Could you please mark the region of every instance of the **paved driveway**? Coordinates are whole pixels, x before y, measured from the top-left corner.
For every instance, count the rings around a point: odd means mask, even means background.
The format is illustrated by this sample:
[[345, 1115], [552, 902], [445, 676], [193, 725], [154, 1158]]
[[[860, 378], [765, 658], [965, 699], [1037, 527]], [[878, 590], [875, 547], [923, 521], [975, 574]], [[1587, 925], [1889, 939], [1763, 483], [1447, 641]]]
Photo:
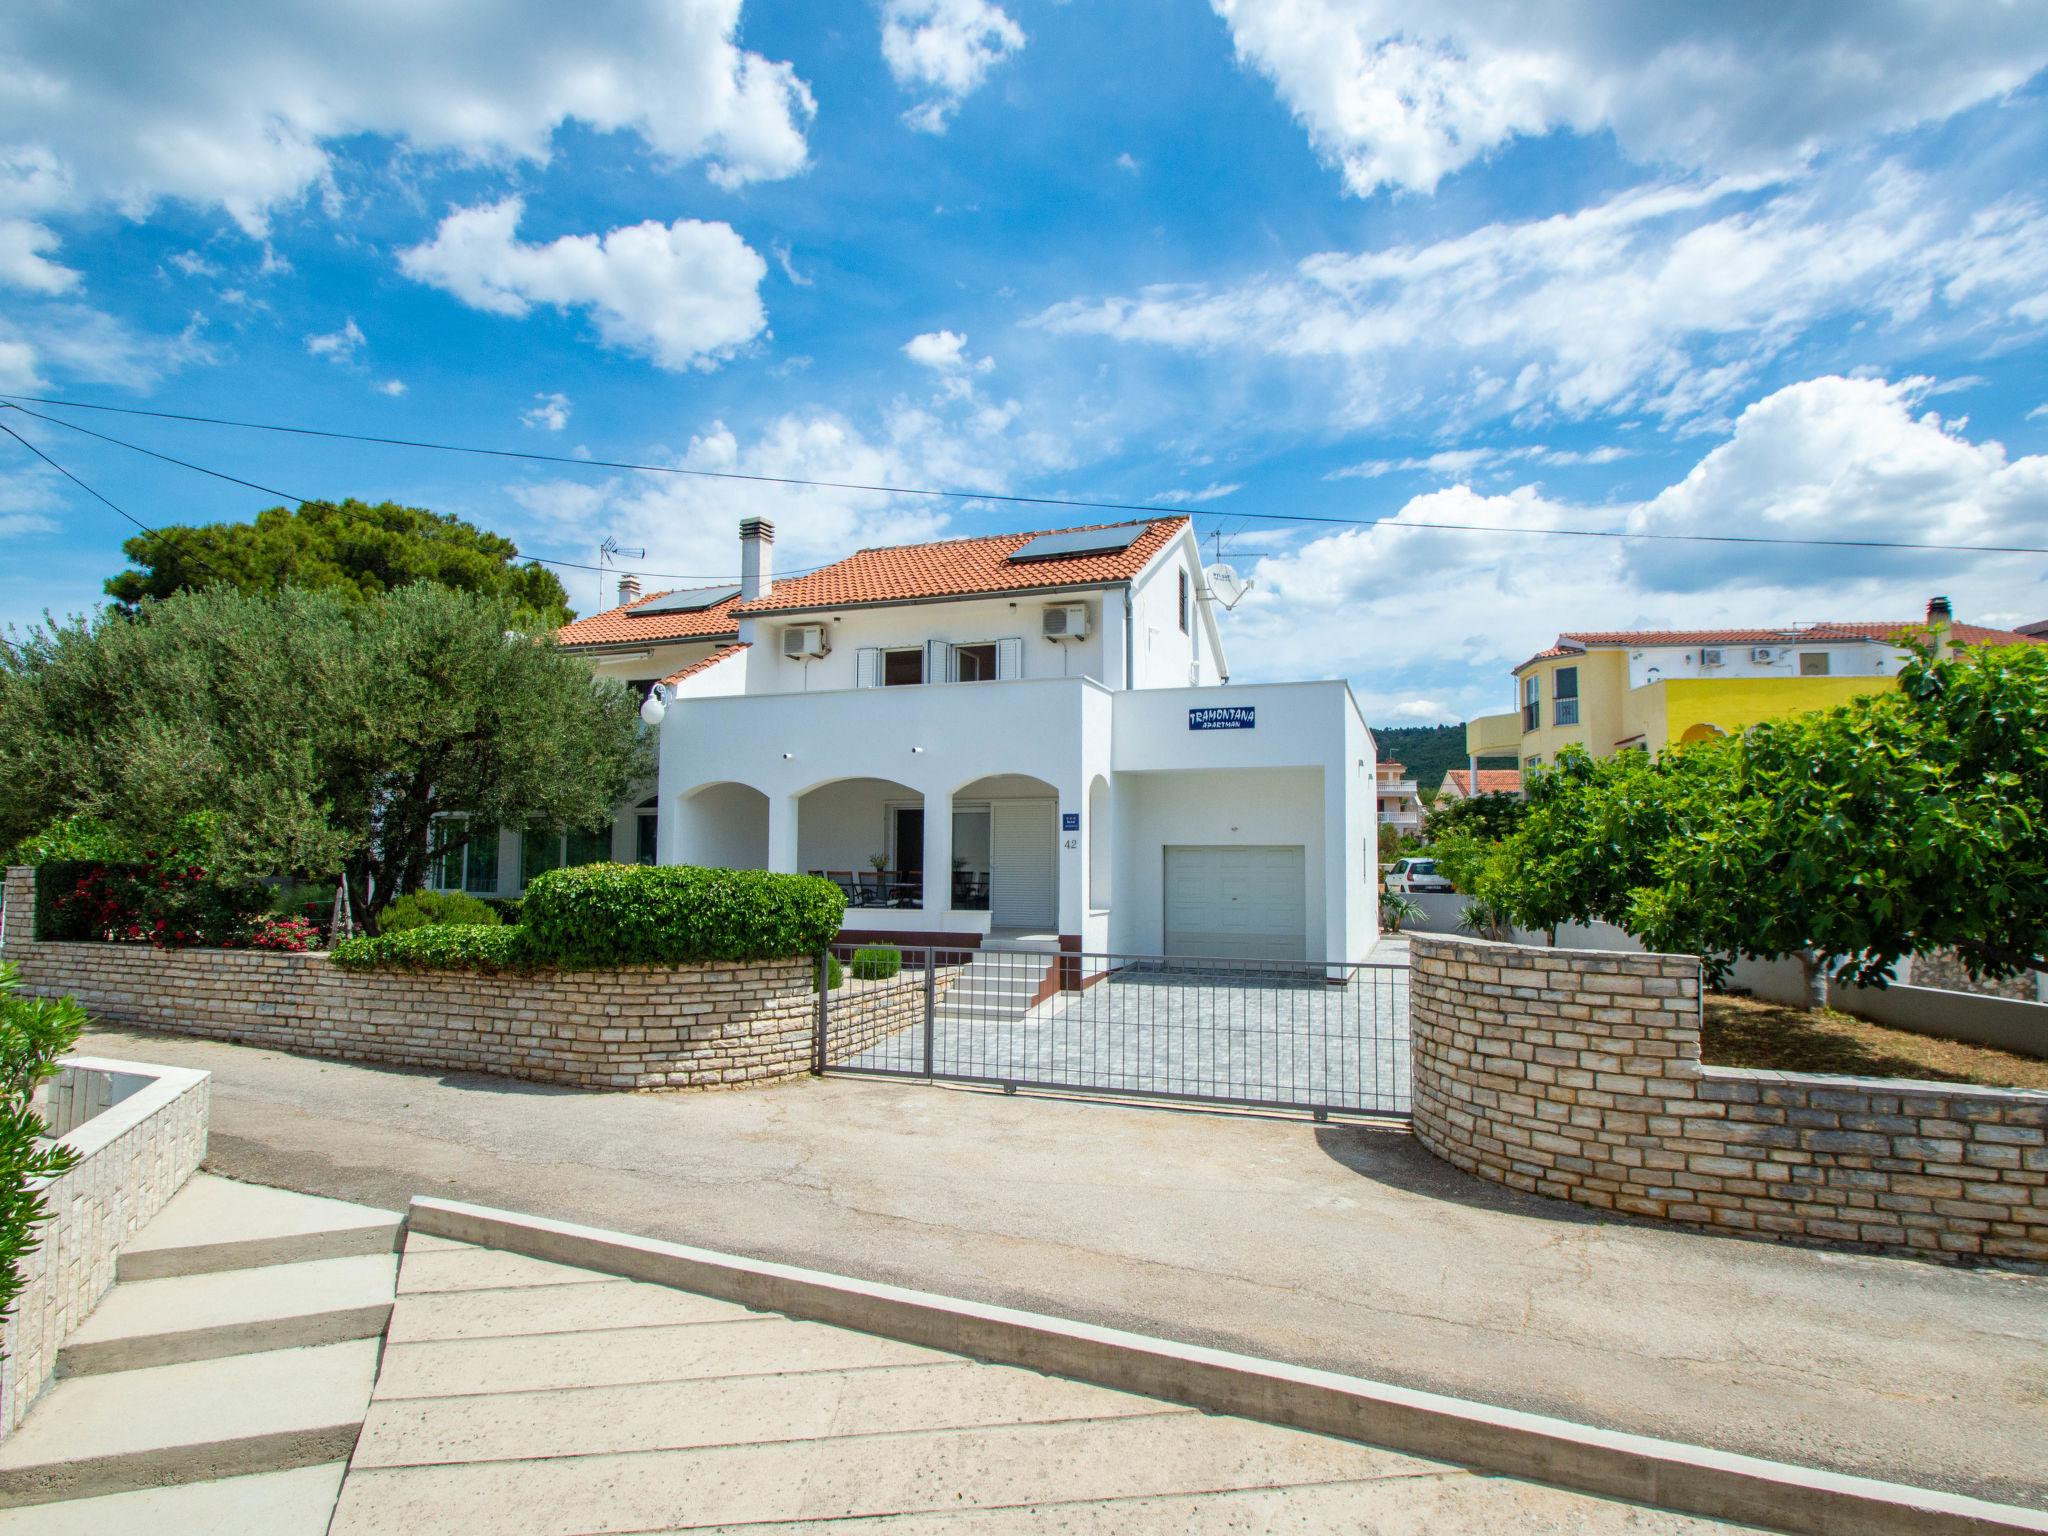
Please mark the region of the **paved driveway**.
[[1193, 1113], [842, 1078], [713, 1095], [611, 1095], [296, 1058], [275, 1051], [137, 1032], [94, 1030], [90, 1052], [206, 1068], [214, 1072], [209, 1168], [236, 1177], [398, 1209], [415, 1193], [432, 1193], [1166, 1336], [1810, 1465], [2048, 1505], [2048, 1279], [1706, 1236], [1614, 1219], [1480, 1183], [1435, 1160], [1403, 1132], [1249, 1115]]
[[887, 1037], [842, 1064], [849, 1069], [911, 1073], [1129, 1095], [1151, 1095], [1366, 1113], [1403, 1114], [1409, 1109], [1408, 978], [1404, 950], [1398, 962], [1345, 967], [1337, 984], [1321, 967], [1233, 969], [1159, 962], [1127, 965], [1082, 991], [1058, 994], [1020, 1018], [947, 1002], [934, 1019], [931, 1062], [926, 1064], [921, 1023]]

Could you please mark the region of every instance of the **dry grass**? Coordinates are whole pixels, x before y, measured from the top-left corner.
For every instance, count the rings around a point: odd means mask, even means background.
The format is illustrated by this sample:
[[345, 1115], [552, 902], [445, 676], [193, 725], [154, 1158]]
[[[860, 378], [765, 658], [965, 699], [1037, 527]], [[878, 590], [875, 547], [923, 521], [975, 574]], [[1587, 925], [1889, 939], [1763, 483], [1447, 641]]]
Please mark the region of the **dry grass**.
[[1708, 1064], [1788, 1071], [1875, 1077], [1893, 1077], [2048, 1090], [2048, 1060], [1987, 1047], [1897, 1030], [1833, 1010], [1813, 1013], [1748, 997], [1709, 994], [1705, 999], [1702, 1056]]

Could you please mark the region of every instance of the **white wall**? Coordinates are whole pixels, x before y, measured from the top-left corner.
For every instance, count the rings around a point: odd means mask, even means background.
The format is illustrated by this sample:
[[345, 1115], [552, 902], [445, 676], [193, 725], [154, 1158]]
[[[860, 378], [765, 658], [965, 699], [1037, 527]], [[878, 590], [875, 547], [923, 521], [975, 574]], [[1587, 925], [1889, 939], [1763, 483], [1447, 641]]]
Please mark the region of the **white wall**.
[[[988, 643], [1011, 637], [1022, 638], [1023, 678], [1031, 679], [1087, 676], [1121, 687], [1122, 655], [1106, 651], [1102, 621], [1104, 606], [1121, 607], [1121, 591], [1095, 591], [1012, 598], [960, 600], [760, 617], [745, 621], [743, 636], [754, 641], [746, 656], [748, 693], [811, 693], [857, 688], [857, 654], [862, 647], [911, 648], [935, 639], [954, 644]], [[1041, 638], [1042, 609], [1057, 603], [1083, 603], [1091, 610], [1090, 637], [1079, 642], [1055, 643]], [[781, 656], [783, 629], [800, 624], [824, 624], [832, 649], [827, 657], [794, 662]]]
[[1646, 647], [1629, 651], [1629, 688], [1639, 688], [1654, 682], [1688, 679], [1793, 678], [1801, 676], [1799, 654], [1816, 650], [1829, 654], [1831, 676], [1896, 676], [1908, 654], [1877, 642], [1838, 642], [1831, 644], [1794, 644], [1788, 645], [1768, 644], [1776, 660], [1767, 663], [1751, 661], [1751, 644], [1719, 646], [1723, 664], [1711, 667], [1700, 664], [1701, 647]]
[[897, 868], [889, 837], [888, 809], [893, 804], [923, 804], [918, 792], [904, 785], [874, 778], [859, 778], [824, 785], [803, 796], [798, 804], [798, 868], [806, 872], [816, 869], [862, 873], [872, 870], [870, 858], [878, 853], [890, 857], [890, 868]]
[[766, 867], [768, 844], [768, 800], [764, 795], [739, 783], [715, 784], [688, 796], [665, 797], [660, 829], [663, 863], [746, 869]]
[[1240, 769], [1193, 773], [1151, 772], [1119, 774], [1116, 783], [1117, 894], [1110, 921], [1111, 947], [1121, 953], [1159, 954], [1164, 948], [1164, 849], [1169, 846], [1301, 846], [1304, 850], [1304, 896], [1310, 958], [1322, 959], [1320, 940], [1326, 929], [1325, 852], [1321, 769]]
[[[1190, 686], [1190, 663], [1198, 666], [1197, 686], [1215, 686], [1222, 681], [1211, 605], [1202, 602], [1204, 581], [1199, 553], [1190, 534], [1183, 533], [1160, 559], [1154, 561], [1132, 590], [1133, 636], [1133, 686], [1140, 688], [1180, 688]], [[1177, 576], [1184, 572], [1188, 581], [1188, 632], [1180, 630]]]

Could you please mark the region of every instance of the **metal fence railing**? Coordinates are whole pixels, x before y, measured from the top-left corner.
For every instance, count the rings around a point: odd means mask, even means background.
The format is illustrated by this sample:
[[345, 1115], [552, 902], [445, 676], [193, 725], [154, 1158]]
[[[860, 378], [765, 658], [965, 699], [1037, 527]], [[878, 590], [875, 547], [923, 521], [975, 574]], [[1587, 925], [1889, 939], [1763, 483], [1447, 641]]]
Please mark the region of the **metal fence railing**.
[[821, 1069], [1101, 1095], [1345, 1113], [1405, 1115], [1409, 1110], [1407, 967], [1391, 963], [1291, 962], [987, 948], [890, 947], [856, 961], [856, 946], [834, 946], [842, 985], [820, 989], [817, 1056]]

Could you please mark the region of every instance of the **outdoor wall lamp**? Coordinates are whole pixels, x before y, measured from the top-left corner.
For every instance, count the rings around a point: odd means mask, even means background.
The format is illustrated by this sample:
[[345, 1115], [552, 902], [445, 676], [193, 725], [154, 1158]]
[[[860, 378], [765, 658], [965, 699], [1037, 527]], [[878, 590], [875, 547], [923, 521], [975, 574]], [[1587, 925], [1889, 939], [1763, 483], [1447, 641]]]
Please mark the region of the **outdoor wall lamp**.
[[661, 685], [657, 685], [650, 690], [639, 711], [640, 719], [651, 727], [659, 727], [665, 717], [666, 709], [666, 689]]

